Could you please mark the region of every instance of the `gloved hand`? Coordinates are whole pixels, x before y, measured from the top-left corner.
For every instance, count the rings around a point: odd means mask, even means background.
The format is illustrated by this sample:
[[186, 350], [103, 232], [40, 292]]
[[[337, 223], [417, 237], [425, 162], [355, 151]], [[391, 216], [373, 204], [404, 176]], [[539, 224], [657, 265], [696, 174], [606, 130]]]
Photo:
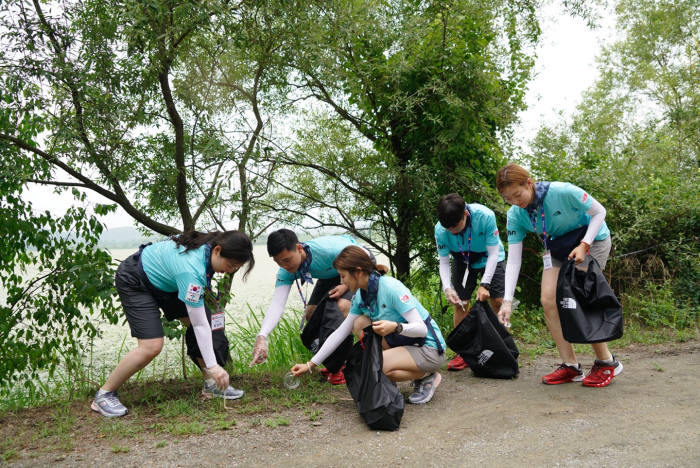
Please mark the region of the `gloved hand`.
[[457, 293], [454, 289], [450, 288], [449, 288], [445, 290], [445, 292], [446, 298], [449, 303], [456, 306], [456, 305], [460, 305], [461, 301]]
[[252, 360], [249, 365], [252, 367], [253, 365], [263, 363], [266, 359], [268, 354], [268, 350], [265, 336], [259, 335], [256, 339], [253, 351]]
[[497, 314], [499, 322], [508, 328], [510, 325], [510, 317], [512, 313], [512, 301], [506, 301], [504, 300]]
[[224, 369], [218, 364], [211, 367], [206, 369], [206, 370], [210, 377], [214, 379], [218, 388], [222, 390], [226, 389], [229, 385], [229, 376], [225, 369]]

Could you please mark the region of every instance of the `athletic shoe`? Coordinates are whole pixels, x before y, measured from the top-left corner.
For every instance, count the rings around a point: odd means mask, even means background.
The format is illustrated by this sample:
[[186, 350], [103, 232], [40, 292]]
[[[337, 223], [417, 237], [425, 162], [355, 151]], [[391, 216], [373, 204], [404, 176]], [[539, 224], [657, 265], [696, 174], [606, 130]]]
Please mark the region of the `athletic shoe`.
[[128, 413], [128, 409], [120, 402], [116, 391], [110, 392], [104, 392], [101, 395], [99, 389], [91, 405], [91, 409], [106, 417], [121, 417]]
[[409, 403], [416, 404], [424, 404], [430, 401], [433, 397], [435, 390], [441, 381], [441, 373], [435, 372], [423, 378], [414, 381], [414, 391], [408, 398]]
[[216, 398], [222, 398], [226, 400], [233, 400], [241, 398], [244, 394], [243, 390], [236, 389], [229, 385], [225, 390], [222, 390], [217, 387], [216, 383], [208, 384], [205, 382], [202, 392], [202, 396], [207, 399]]
[[605, 362], [606, 361], [595, 360], [590, 372], [583, 380], [582, 383], [584, 386], [595, 387], [604, 387], [609, 385], [612, 381], [614, 377], [618, 375], [623, 371], [623, 364], [614, 358], [612, 364]]
[[562, 363], [555, 371], [542, 377], [542, 383], [552, 385], [573, 382], [579, 382], [583, 380], [583, 372], [580, 363], [576, 367], [567, 365]]
[[448, 371], [460, 371], [465, 369], [469, 366], [468, 365], [461, 356], [462, 355], [457, 354], [448, 364], [448, 368], [447, 366]]
[[334, 373], [329, 373], [327, 380], [330, 384], [335, 385], [345, 385], [346, 381], [344, 375], [343, 370], [345, 366], [343, 366], [338, 372]]

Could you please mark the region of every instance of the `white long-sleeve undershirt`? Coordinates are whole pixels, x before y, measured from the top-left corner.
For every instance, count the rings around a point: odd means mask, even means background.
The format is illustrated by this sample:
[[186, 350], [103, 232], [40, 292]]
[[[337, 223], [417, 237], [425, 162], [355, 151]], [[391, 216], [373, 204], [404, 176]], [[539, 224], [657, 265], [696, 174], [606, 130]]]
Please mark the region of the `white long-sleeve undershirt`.
[[443, 288], [443, 290], [449, 289], [453, 289], [451, 282], [451, 274], [450, 269], [449, 256], [439, 256], [439, 272]]
[[217, 364], [213, 348], [212, 333], [211, 327], [207, 319], [204, 305], [197, 307], [192, 307], [186, 304], [186, 307], [190, 321], [192, 327], [195, 335], [196, 341], [206, 368], [211, 368]]
[[263, 321], [258, 336], [263, 336], [266, 338], [272, 332], [279, 322], [283, 313], [291, 289], [291, 285], [280, 285], [275, 288], [272, 299], [265, 313]]
[[[506, 265], [504, 301], [512, 301], [521, 265], [523, 244], [520, 242], [513, 244], [509, 244], [507, 264]], [[591, 207], [586, 213], [591, 216], [588, 227], [582, 241], [590, 245], [592, 244], [601, 227], [606, 215], [606, 210], [600, 203], [594, 200]]]
[[[328, 337], [320, 349], [310, 360], [316, 365], [319, 365], [333, 353], [347, 336], [352, 333], [353, 326], [355, 321], [361, 315], [349, 314], [338, 328]], [[400, 335], [410, 337], [423, 337], [427, 336], [427, 327], [422, 319], [416, 308], [412, 308], [401, 316], [408, 321], [402, 324], [403, 329]]]
[[485, 266], [484, 272], [482, 276], [481, 283], [485, 283], [490, 284], [494, 274], [498, 262], [498, 258], [500, 249], [498, 243], [497, 245], [487, 246], [488, 257]]

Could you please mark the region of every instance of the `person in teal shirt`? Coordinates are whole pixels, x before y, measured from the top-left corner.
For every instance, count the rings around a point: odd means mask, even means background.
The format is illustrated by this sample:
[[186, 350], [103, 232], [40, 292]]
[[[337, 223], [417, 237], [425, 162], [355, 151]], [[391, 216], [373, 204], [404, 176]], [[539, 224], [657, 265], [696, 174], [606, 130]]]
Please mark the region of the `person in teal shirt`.
[[290, 371], [296, 376], [309, 372], [326, 358], [353, 330], [358, 337], [364, 328], [371, 324], [375, 333], [383, 337], [383, 372], [393, 382], [413, 380], [414, 390], [407, 401], [414, 404], [424, 404], [431, 400], [441, 380], [438, 370], [444, 363], [445, 342], [437, 325], [423, 306], [399, 280], [382, 275], [388, 269], [382, 265], [376, 265], [369, 251], [359, 246], [348, 246], [338, 255], [333, 264], [337, 269], [343, 282], [352, 292], [359, 291], [355, 295], [348, 316], [307, 363], [294, 365]]
[[[504, 292], [505, 264], [505, 252], [499, 233], [494, 212], [488, 208], [478, 203], [466, 204], [463, 198], [454, 192], [440, 198], [437, 205], [438, 222], [435, 226], [434, 231], [439, 260], [439, 271], [443, 289], [448, 302], [453, 305], [453, 324], [455, 328], [468, 315], [470, 299], [477, 284], [477, 277], [482, 276], [476, 297], [477, 301], [489, 301], [494, 312], [499, 310]], [[458, 353], [448, 364], [448, 371], [461, 371], [468, 365]], [[450, 254], [453, 261], [450, 269]]]
[[[327, 295], [326, 305], [323, 314], [327, 318], [339, 312], [344, 319], [350, 308], [352, 293], [341, 281], [333, 262], [337, 256], [346, 246], [356, 244], [353, 238], [345, 235], [323, 236], [301, 243], [294, 232], [288, 229], [279, 229], [268, 236], [267, 245], [268, 253], [280, 267], [277, 274], [273, 298], [266, 312], [254, 345], [251, 365], [262, 363], [267, 357], [267, 338], [277, 325], [283, 313], [290, 292], [295, 283], [304, 305], [305, 319], [309, 319], [322, 299]], [[329, 383], [336, 385], [346, 384], [341, 368], [336, 369], [331, 366], [323, 371]], [[306, 283], [315, 285], [307, 301], [300, 287]]]
[[572, 258], [578, 264], [577, 268], [586, 268], [592, 256], [604, 270], [611, 247], [610, 232], [605, 222], [606, 209], [583, 189], [569, 183], [555, 182], [534, 182], [525, 169], [513, 162], [498, 170], [496, 186], [506, 202], [512, 204], [507, 214], [508, 258], [506, 267], [504, 300], [498, 315], [501, 323], [509, 323], [515, 289], [521, 265], [522, 241], [528, 232], [533, 232], [539, 237], [544, 246], [541, 288], [541, 300], [547, 326], [563, 361], [556, 370], [542, 378], [544, 384], [561, 384], [576, 381], [591, 387], [606, 387], [623, 369], [622, 364], [610, 352], [606, 342], [592, 344], [596, 358], [589, 374], [584, 377], [582, 368], [575, 355], [573, 345], [564, 339], [556, 300], [556, 290], [559, 271], [564, 262]]
[[200, 367], [205, 378], [203, 396], [235, 399], [243, 396], [243, 391], [230, 387], [228, 373], [222, 368], [228, 355], [228, 342], [224, 334], [224, 313], [211, 314], [204, 306], [204, 296], [215, 273], [233, 273], [248, 263], [244, 278], [254, 265], [253, 245], [249, 235], [236, 231], [202, 233], [194, 231], [175, 236], [168, 240], [143, 246], [119, 265], [115, 277], [115, 284], [133, 337], [137, 338], [137, 347], [131, 350], [123, 357], [95, 396], [90, 408], [106, 417], [121, 417], [129, 411], [118, 399], [117, 390], [125, 381], [152, 361], [163, 350], [164, 332], [161, 320], [161, 309], [168, 320], [180, 319], [187, 327], [186, 340], [189, 355]]

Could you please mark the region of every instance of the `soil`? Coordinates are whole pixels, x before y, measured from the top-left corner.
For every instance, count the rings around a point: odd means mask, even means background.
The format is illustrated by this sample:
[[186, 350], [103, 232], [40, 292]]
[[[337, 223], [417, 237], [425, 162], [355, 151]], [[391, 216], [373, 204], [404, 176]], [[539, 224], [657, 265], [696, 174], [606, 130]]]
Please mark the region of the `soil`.
[[[531, 363], [522, 363], [520, 378], [506, 381], [476, 378], [468, 371], [445, 373], [433, 399], [428, 405], [416, 406], [407, 404], [400, 430], [395, 432], [369, 431], [359, 416], [346, 390], [339, 389], [339, 402], [316, 406], [323, 414], [319, 420], [311, 421], [307, 410], [295, 409], [276, 413], [290, 422], [287, 426], [239, 425], [229, 430], [194, 436], [173, 436], [143, 433], [122, 442], [129, 447], [126, 453], [113, 453], [114, 442], [89, 431], [90, 422], [101, 416], [87, 414], [87, 429], [75, 433], [71, 451], [20, 448], [8, 464], [16, 466], [200, 466], [365, 466], [369, 465], [426, 466], [700, 466], [700, 340], [683, 343], [651, 346], [631, 345], [616, 354], [625, 370], [608, 388], [596, 389], [574, 384], [547, 386], [540, 383], [540, 377], [558, 364], [555, 356], [541, 356]], [[579, 356], [582, 363], [591, 365], [592, 356]], [[401, 384], [402, 392], [410, 393], [409, 385]], [[1, 435], [7, 435], [6, 417]]]

